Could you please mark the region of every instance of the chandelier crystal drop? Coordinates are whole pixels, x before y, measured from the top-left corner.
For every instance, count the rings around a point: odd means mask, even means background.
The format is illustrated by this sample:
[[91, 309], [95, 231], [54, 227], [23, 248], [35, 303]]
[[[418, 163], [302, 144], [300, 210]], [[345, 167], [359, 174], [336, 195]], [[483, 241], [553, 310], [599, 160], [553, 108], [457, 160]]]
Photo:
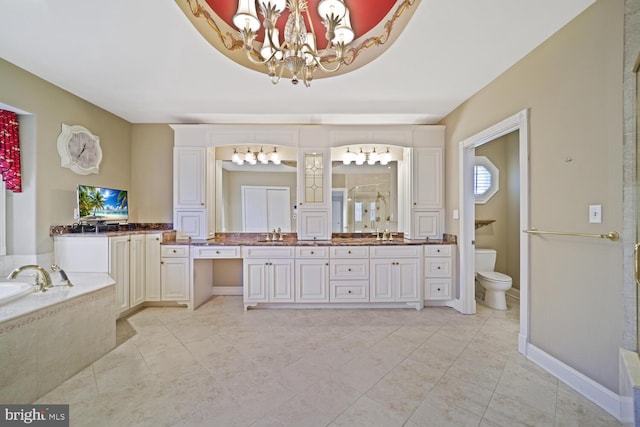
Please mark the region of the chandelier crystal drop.
[[[317, 51], [316, 36], [308, 9], [307, 0], [244, 0], [238, 0], [238, 7], [232, 21], [243, 37], [243, 47], [249, 60], [254, 63], [265, 65], [273, 83], [277, 85], [286, 68], [291, 75], [291, 82], [296, 85], [301, 79], [308, 88], [318, 67], [326, 73], [337, 72], [345, 60], [344, 55], [349, 45], [354, 39], [355, 35], [351, 27], [349, 12], [343, 0], [320, 0], [317, 11], [326, 29], [325, 37], [328, 43], [323, 51]], [[256, 10], [256, 1], [263, 17], [264, 41], [260, 49], [254, 49], [254, 41], [261, 26]], [[283, 40], [279, 40], [280, 32], [276, 26], [277, 22], [285, 8], [290, 12], [284, 27]]]

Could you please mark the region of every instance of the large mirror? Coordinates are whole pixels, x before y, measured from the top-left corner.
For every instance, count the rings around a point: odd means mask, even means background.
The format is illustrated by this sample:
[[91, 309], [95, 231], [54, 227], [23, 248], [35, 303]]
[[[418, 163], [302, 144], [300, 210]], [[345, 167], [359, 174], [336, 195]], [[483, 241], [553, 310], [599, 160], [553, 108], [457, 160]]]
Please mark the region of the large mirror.
[[402, 160], [402, 148], [377, 145], [352, 145], [343, 147], [332, 148], [332, 232], [359, 233], [373, 233], [387, 229], [395, 232], [399, 231], [398, 220], [398, 162]]
[[[216, 147], [216, 170], [218, 193], [222, 196], [217, 198], [217, 221], [216, 232], [253, 232], [264, 233], [278, 228], [283, 232], [294, 232], [296, 228], [295, 206], [297, 190], [296, 166], [297, 150], [288, 147], [260, 146], [251, 146], [246, 145], [234, 147]], [[253, 155], [255, 163], [248, 161]]]

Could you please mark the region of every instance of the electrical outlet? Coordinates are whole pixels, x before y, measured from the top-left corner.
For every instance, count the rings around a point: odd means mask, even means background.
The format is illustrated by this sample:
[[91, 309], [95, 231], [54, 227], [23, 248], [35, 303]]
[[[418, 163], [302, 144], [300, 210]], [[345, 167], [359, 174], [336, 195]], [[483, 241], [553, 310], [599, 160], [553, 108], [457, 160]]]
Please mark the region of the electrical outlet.
[[602, 206], [600, 205], [590, 205], [589, 208], [589, 222], [592, 223], [602, 223]]

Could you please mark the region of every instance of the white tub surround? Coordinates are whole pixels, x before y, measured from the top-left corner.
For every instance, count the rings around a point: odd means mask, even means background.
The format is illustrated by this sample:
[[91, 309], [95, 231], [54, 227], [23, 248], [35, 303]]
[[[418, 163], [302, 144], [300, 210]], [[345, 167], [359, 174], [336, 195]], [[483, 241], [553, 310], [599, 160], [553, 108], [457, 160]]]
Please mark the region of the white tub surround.
[[[74, 287], [55, 286], [42, 293], [33, 293], [0, 306], [0, 401], [9, 404], [24, 404], [33, 402], [114, 348], [116, 343], [115, 322], [115, 288], [113, 279], [106, 273], [68, 273]], [[54, 285], [60, 283], [56, 274], [53, 279]]]

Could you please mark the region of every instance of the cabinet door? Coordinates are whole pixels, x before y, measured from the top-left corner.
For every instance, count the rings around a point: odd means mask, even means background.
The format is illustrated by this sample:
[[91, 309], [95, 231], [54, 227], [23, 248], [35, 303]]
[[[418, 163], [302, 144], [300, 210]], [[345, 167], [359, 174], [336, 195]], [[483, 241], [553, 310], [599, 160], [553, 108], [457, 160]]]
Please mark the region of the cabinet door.
[[145, 292], [147, 301], [160, 301], [161, 297], [161, 243], [161, 234], [151, 234], [146, 235], [145, 258]]
[[268, 259], [249, 259], [245, 258], [243, 264], [243, 286], [244, 302], [268, 302], [267, 283], [267, 275]]
[[189, 299], [189, 258], [163, 258], [161, 266], [161, 299], [164, 301], [183, 301]]
[[413, 157], [413, 208], [421, 209], [438, 208], [443, 208], [443, 191], [444, 187], [443, 170], [443, 148], [437, 147], [430, 147], [428, 148], [418, 148], [414, 150]]
[[133, 307], [145, 301], [146, 280], [145, 279], [145, 260], [146, 254], [145, 252], [146, 240], [144, 235], [130, 235], [129, 281], [130, 307]]
[[205, 208], [205, 181], [206, 149], [199, 147], [176, 147], [174, 150], [174, 209], [200, 207]]
[[370, 300], [373, 302], [379, 302], [384, 301], [388, 302], [394, 300], [393, 287], [393, 268], [392, 261], [381, 259], [372, 259], [370, 262], [370, 273], [371, 277], [370, 282]]
[[443, 216], [442, 211], [413, 211], [412, 216], [413, 228], [412, 239], [438, 239], [442, 238], [443, 221], [442, 218]]
[[177, 233], [177, 238], [182, 239], [188, 238], [197, 239], [207, 239], [206, 226], [206, 213], [204, 209], [200, 209], [198, 210], [176, 210], [174, 216], [174, 222]]
[[294, 261], [291, 259], [271, 259], [269, 262], [270, 277], [269, 278], [269, 291], [270, 289], [269, 301], [274, 302], [294, 302]]
[[397, 280], [395, 280], [397, 292], [396, 297], [396, 301], [418, 301], [422, 298], [420, 297], [421, 285], [420, 269], [419, 267], [420, 259], [403, 259], [397, 261], [393, 267], [397, 276]]
[[295, 299], [296, 302], [329, 302], [328, 285], [328, 273], [327, 275], [329, 259], [306, 259], [304, 260], [296, 260], [296, 278], [295, 282], [296, 286]]
[[118, 310], [121, 311], [128, 309], [130, 306], [129, 286], [130, 244], [128, 236], [109, 237], [109, 273], [116, 282], [116, 305]]
[[298, 216], [298, 240], [330, 240], [329, 215], [329, 210], [300, 210]]

